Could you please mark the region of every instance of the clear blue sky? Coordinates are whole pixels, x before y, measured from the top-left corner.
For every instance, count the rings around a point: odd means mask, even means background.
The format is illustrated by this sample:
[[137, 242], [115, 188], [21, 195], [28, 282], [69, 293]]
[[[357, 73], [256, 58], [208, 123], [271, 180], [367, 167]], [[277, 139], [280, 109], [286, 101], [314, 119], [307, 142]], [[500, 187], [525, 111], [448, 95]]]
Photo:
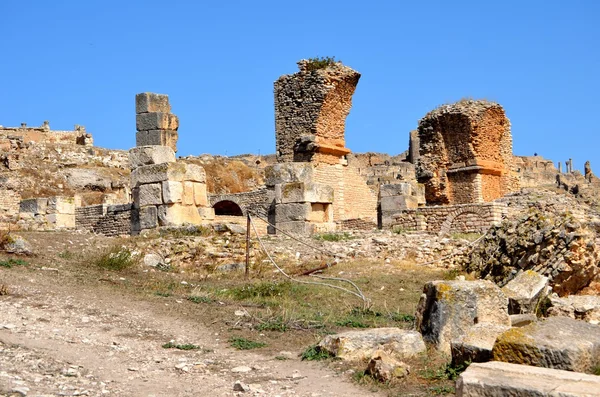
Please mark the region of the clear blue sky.
[[180, 117], [179, 155], [210, 153], [215, 154], [274, 153], [273, 82], [282, 74], [295, 73], [298, 59], [319, 56], [334, 56], [362, 74], [347, 122], [346, 145], [355, 152], [376, 151], [397, 154], [407, 149], [409, 131], [415, 128], [420, 118], [436, 106], [466, 97], [484, 98], [502, 103], [511, 121], [515, 154], [530, 155], [536, 152], [557, 162], [573, 157], [576, 169], [583, 169], [583, 162], [589, 158], [596, 173], [600, 175], [600, 78], [600, 1], [369, 1], [256, 1], [128, 0], [1, 0], [0, 124], [13, 127], [23, 122], [36, 126], [49, 119], [52, 129], [72, 129], [74, 124], [83, 124], [94, 135], [96, 146], [125, 149], [135, 146], [135, 93], [147, 91], [169, 94], [173, 112]]

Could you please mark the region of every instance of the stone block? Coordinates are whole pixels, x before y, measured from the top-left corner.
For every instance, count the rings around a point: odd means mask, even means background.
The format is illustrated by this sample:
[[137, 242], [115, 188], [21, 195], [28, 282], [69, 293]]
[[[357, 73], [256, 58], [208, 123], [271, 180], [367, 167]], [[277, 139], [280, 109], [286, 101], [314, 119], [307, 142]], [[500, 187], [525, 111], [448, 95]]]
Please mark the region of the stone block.
[[158, 218], [160, 226], [175, 226], [187, 224], [200, 224], [202, 220], [198, 211], [197, 207], [178, 204], [166, 204], [160, 206], [158, 209]]
[[586, 295], [573, 295], [562, 298], [558, 297], [555, 293], [550, 296], [550, 302], [551, 306], [548, 310], [548, 316], [563, 316], [580, 319], [588, 322], [592, 324], [600, 324], [600, 296]]
[[265, 185], [269, 187], [273, 187], [278, 184], [293, 182], [308, 182], [312, 181], [314, 173], [313, 164], [297, 162], [295, 163], [281, 163], [265, 167]]
[[139, 215], [138, 216], [139, 228], [134, 227], [135, 231], [136, 230], [152, 229], [158, 227], [157, 207], [153, 206], [150, 206], [141, 208], [137, 211]]
[[139, 207], [144, 207], [150, 205], [160, 205], [163, 203], [162, 196], [162, 183], [152, 183], [150, 184], [146, 184], [139, 186], [139, 201], [138, 203]]
[[194, 183], [192, 182], [186, 181], [182, 183], [183, 187], [183, 204], [186, 205], [193, 205], [194, 203]]
[[45, 215], [49, 223], [54, 227], [58, 229], [67, 228], [72, 229], [70, 228], [75, 228], [75, 214], [55, 213]]
[[170, 113], [171, 109], [169, 102], [168, 95], [152, 93], [140, 93], [136, 95], [136, 114], [146, 113], [153, 112]]
[[275, 199], [276, 203], [284, 203], [282, 204], [293, 203], [307, 202], [318, 203], [332, 203], [334, 198], [333, 188], [327, 185], [309, 182], [292, 182], [288, 183], [275, 185]]
[[75, 201], [73, 197], [57, 196], [48, 198], [47, 208], [46, 212], [49, 213], [72, 214], [75, 214]]
[[175, 152], [177, 152], [177, 145], [178, 135], [177, 131], [169, 130], [152, 130], [148, 131], [138, 131], [136, 134], [136, 146], [166, 146], [171, 148]]
[[344, 361], [361, 361], [368, 360], [374, 357], [378, 352], [382, 350], [390, 353], [393, 358], [400, 359], [414, 357], [426, 351], [426, 346], [421, 335], [415, 331], [391, 327], [387, 328], [379, 328], [356, 331], [349, 331], [332, 335], [328, 335], [318, 344], [319, 348]]
[[416, 316], [416, 327], [422, 334], [425, 340], [433, 344], [441, 351], [449, 355], [451, 354], [451, 341], [465, 335], [476, 323], [487, 323], [510, 326], [510, 320], [507, 309], [508, 300], [499, 287], [487, 280], [463, 281], [459, 280], [449, 281], [438, 280], [427, 283], [424, 287], [424, 291], [418, 304]]
[[308, 222], [302, 221], [290, 221], [286, 222], [276, 222], [277, 229], [276, 233], [280, 235], [280, 231], [286, 232], [295, 235], [302, 235], [309, 236], [314, 233], [314, 225]]
[[137, 131], [166, 130], [171, 130], [176, 131], [179, 126], [179, 121], [177, 116], [173, 114], [169, 113], [161, 112], [153, 112], [149, 113], [136, 114], [136, 127]]
[[138, 167], [131, 172], [131, 187], [138, 187], [144, 184], [161, 182], [166, 181], [174, 181], [181, 182], [185, 181], [200, 182], [205, 182], [205, 172], [202, 167], [194, 164], [187, 164], [180, 162], [173, 163], [165, 163]]
[[459, 377], [456, 384], [456, 397], [498, 397], [502, 396], [521, 397], [539, 397], [544, 396], [567, 397], [600, 396], [600, 377], [567, 371], [498, 362], [491, 362], [487, 363], [473, 363]]
[[30, 199], [22, 200], [20, 204], [19, 212], [23, 213], [40, 214], [45, 214], [47, 210], [48, 202], [48, 198], [34, 198]]
[[410, 367], [406, 364], [392, 357], [386, 351], [380, 351], [371, 358], [367, 366], [365, 373], [378, 380], [381, 382], [386, 383], [396, 379], [404, 378], [410, 373]]
[[516, 314], [535, 313], [537, 307], [540, 300], [545, 298], [550, 291], [549, 286], [549, 279], [531, 270], [527, 270], [518, 274], [515, 278], [508, 282], [502, 289], [502, 290], [509, 300], [509, 314]]
[[209, 206], [207, 193], [206, 184], [204, 183], [197, 182], [193, 182], [193, 189], [194, 203], [196, 206], [203, 207], [207, 207]]
[[162, 181], [162, 188], [163, 202], [167, 204], [178, 203], [182, 203], [183, 191], [183, 186], [181, 182], [171, 181]]
[[201, 219], [206, 220], [214, 220], [215, 218], [215, 213], [214, 208], [210, 207], [198, 207], [197, 209]]
[[287, 204], [276, 204], [275, 209], [275, 214], [277, 225], [281, 222], [300, 221], [306, 221], [310, 217], [311, 209], [311, 203], [289, 203]]
[[499, 336], [496, 341], [493, 348], [493, 359], [499, 361], [580, 372], [590, 373], [600, 365], [600, 327], [586, 322], [565, 317], [551, 317], [541, 321], [535, 322], [523, 327], [510, 329]]
[[469, 362], [486, 362], [491, 360], [492, 356], [492, 350], [495, 342], [498, 336], [511, 327], [506, 325], [502, 325], [483, 323], [478, 323], [473, 326], [463, 335], [458, 338], [451, 341], [452, 366], [457, 367]]
[[175, 162], [176, 160], [174, 151], [170, 147], [166, 146], [151, 145], [149, 146], [139, 146], [129, 150], [129, 154], [130, 168], [134, 169], [146, 165], [160, 164], [162, 163]]
[[394, 183], [382, 185], [380, 187], [380, 192], [379, 190], [380, 197], [401, 196], [410, 196], [414, 194], [413, 187], [411, 183], [407, 182], [403, 182], [401, 183]]
[[381, 211], [391, 214], [403, 211], [407, 209], [416, 209], [418, 206], [418, 202], [416, 197], [412, 196], [386, 196], [380, 198]]

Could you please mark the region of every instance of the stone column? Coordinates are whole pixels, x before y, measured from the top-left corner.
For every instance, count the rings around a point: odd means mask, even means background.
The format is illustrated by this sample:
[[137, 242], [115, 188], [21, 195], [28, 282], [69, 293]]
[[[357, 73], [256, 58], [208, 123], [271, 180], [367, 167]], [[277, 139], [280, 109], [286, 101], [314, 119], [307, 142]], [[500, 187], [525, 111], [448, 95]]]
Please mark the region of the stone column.
[[151, 93], [141, 93], [136, 95], [136, 127], [137, 131], [136, 138], [136, 146], [159, 145], [170, 147], [174, 152], [177, 152], [177, 145], [179, 121], [178, 117], [171, 113], [171, 109], [167, 95]]

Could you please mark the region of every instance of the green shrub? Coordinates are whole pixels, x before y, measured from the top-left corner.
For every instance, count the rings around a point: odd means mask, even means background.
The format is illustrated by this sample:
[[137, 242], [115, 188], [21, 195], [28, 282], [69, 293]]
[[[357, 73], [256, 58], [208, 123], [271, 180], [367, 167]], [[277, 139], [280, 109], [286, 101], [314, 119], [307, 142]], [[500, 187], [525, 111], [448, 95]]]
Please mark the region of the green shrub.
[[245, 338], [239, 337], [233, 337], [229, 339], [229, 341], [230, 345], [235, 348], [239, 350], [249, 350], [259, 348], [266, 346], [266, 343], [258, 342], [250, 340]]
[[326, 359], [333, 357], [329, 352], [323, 350], [317, 345], [310, 345], [301, 355], [301, 360], [312, 361], [318, 361]]
[[240, 288], [232, 288], [229, 292], [234, 299], [239, 300], [254, 298], [275, 297], [287, 294], [292, 287], [291, 282], [287, 281], [278, 283], [272, 282], [264, 282], [246, 285]]
[[201, 349], [201, 347], [193, 344], [176, 344], [172, 342], [169, 342], [163, 345], [162, 344], [162, 348], [168, 349], [170, 348], [174, 348], [180, 350], [196, 350]]
[[23, 266], [28, 265], [27, 261], [21, 259], [17, 259], [9, 258], [10, 259], [0, 261], [0, 267], [11, 268], [14, 266]]
[[340, 232], [342, 233], [323, 233], [317, 234], [313, 237], [317, 240], [322, 241], [337, 242], [345, 240], [349, 240], [353, 239], [353, 237], [350, 233], [344, 232]]
[[268, 320], [262, 323], [257, 325], [255, 328], [260, 331], [273, 331], [284, 332], [288, 330], [288, 324], [284, 321], [282, 317], [277, 317]]
[[212, 299], [208, 297], [204, 296], [190, 296], [186, 299], [192, 302], [197, 304], [204, 303], [211, 303], [212, 301]]
[[336, 62], [335, 57], [330, 57], [326, 56], [328, 57], [319, 57], [309, 58], [306, 66], [306, 70], [311, 71], [322, 69], [324, 69], [335, 64], [336, 63], [342, 61], [337, 61]]
[[115, 271], [120, 271], [135, 266], [139, 260], [138, 256], [133, 254], [129, 249], [123, 247], [115, 246], [105, 252], [94, 260], [94, 264], [99, 267], [105, 269]]

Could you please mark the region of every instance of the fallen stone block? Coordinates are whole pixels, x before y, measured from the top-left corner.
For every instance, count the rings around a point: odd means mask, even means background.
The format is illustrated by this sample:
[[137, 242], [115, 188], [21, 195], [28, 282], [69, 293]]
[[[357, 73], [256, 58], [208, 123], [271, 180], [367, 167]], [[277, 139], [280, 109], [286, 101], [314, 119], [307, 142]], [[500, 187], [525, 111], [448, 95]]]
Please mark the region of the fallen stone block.
[[524, 327], [510, 329], [499, 336], [494, 345], [492, 354], [494, 360], [499, 361], [580, 372], [590, 373], [600, 365], [600, 327], [586, 322], [565, 317], [551, 317], [544, 320], [533, 323]]
[[370, 360], [366, 369], [365, 373], [384, 383], [389, 382], [394, 379], [398, 379], [406, 377], [410, 373], [410, 368], [407, 364], [392, 357], [384, 351], [377, 351]]
[[155, 112], [170, 113], [171, 107], [169, 101], [168, 95], [152, 93], [145, 92], [147, 93], [140, 93], [136, 95], [136, 114]]
[[546, 297], [550, 291], [548, 277], [543, 276], [532, 270], [527, 270], [520, 273], [503, 287], [502, 290], [509, 300], [509, 314], [514, 314], [535, 313], [540, 301]]
[[513, 327], [520, 327], [525, 326], [537, 321], [538, 319], [536, 315], [531, 313], [527, 313], [529, 314], [516, 314], [510, 315], [511, 325]]
[[381, 351], [388, 353], [392, 357], [398, 359], [402, 359], [416, 356], [426, 351], [426, 347], [422, 337], [418, 332], [414, 331], [391, 327], [389, 328], [379, 328], [356, 331], [350, 331], [333, 335], [328, 335], [318, 344], [319, 348], [330, 353], [332, 355], [346, 361], [356, 361], [369, 360]]
[[469, 362], [486, 362], [492, 360], [492, 350], [495, 342], [498, 336], [511, 327], [506, 325], [502, 325], [482, 323], [478, 323], [469, 329], [466, 334], [459, 337], [451, 342], [452, 365], [458, 367]]
[[176, 131], [179, 126], [179, 120], [177, 116], [173, 114], [169, 113], [159, 112], [152, 112], [148, 113], [142, 113], [136, 115], [136, 127], [137, 131], [164, 130], [172, 130]]
[[456, 397], [501, 397], [505, 396], [518, 397], [539, 397], [546, 396], [567, 397], [600, 396], [600, 377], [596, 376], [554, 369], [536, 367], [498, 362], [473, 363], [459, 377], [456, 384]]
[[449, 355], [451, 354], [451, 341], [466, 335], [471, 328], [478, 323], [488, 323], [503, 326], [510, 326], [510, 319], [507, 311], [508, 299], [496, 285], [490, 281], [484, 280], [470, 281], [457, 280], [453, 281], [433, 281], [426, 284], [417, 308], [416, 319], [416, 327], [422, 334], [424, 339], [435, 345], [441, 351]]
[[129, 150], [129, 155], [130, 167], [133, 169], [146, 165], [159, 164], [171, 162], [175, 162], [176, 160], [174, 151], [169, 147], [165, 146], [152, 145], [148, 146], [139, 146]]
[[547, 311], [548, 316], [563, 316], [582, 320], [594, 324], [600, 324], [600, 296], [586, 295], [573, 295], [562, 298], [558, 297], [555, 293], [550, 298], [551, 307]]

